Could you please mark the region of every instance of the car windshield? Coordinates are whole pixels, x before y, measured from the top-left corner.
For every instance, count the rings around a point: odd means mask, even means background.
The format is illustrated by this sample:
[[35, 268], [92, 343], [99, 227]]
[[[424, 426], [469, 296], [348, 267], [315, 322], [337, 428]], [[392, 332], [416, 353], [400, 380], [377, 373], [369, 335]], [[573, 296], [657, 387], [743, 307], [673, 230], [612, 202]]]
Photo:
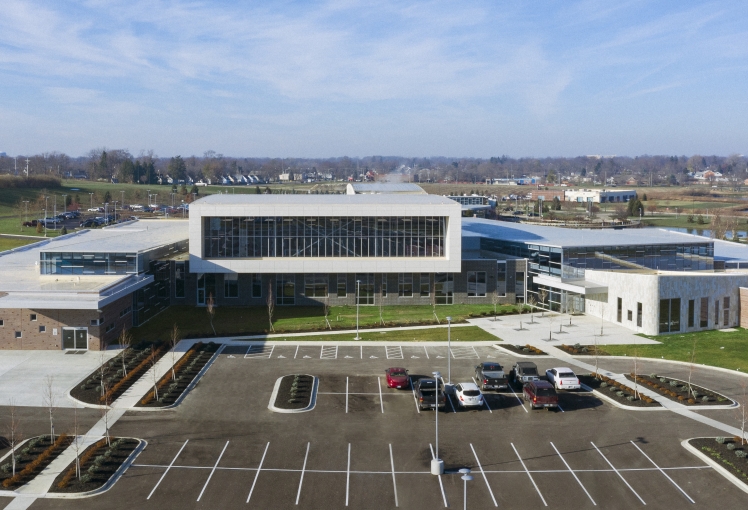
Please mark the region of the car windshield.
[[480, 391], [476, 390], [466, 390], [462, 393], [466, 396], [474, 397], [480, 395]]
[[492, 363], [484, 363], [483, 366], [483, 370], [486, 371], [502, 371], [502, 367], [498, 364]]
[[528, 375], [537, 375], [537, 371], [535, 367], [521, 367], [520, 369], [523, 374]]
[[538, 388], [536, 394], [538, 396], [542, 397], [553, 396], [555, 395], [555, 391], [553, 389], [547, 388]]
[[562, 378], [576, 378], [575, 374], [572, 372], [562, 372], [564, 373], [559, 373], [559, 377]]
[[390, 373], [391, 376], [405, 376], [407, 375], [405, 371], [401, 370], [392, 370]]
[[435, 391], [436, 390], [432, 387], [430, 388], [421, 388], [421, 393], [424, 395], [434, 395]]

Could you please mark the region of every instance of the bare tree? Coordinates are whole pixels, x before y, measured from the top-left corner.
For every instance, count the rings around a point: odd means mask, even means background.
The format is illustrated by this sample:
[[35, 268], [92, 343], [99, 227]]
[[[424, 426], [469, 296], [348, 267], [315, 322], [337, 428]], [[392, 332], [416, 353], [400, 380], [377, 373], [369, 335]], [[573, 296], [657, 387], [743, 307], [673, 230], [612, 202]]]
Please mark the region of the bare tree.
[[[331, 330], [331, 325], [329, 321], [329, 316], [331, 308], [329, 301], [329, 296], [326, 296], [323, 302], [323, 309], [324, 319], [327, 327]], [[381, 309], [381, 303], [380, 305], [380, 311]], [[381, 311], [380, 313], [380, 319], [381, 317]]]
[[21, 423], [18, 415], [18, 411], [14, 399], [10, 398], [8, 405], [8, 414], [9, 420], [7, 428], [7, 438], [11, 452], [12, 472], [12, 476], [15, 476], [16, 472], [16, 448], [23, 438], [20, 428]]
[[47, 375], [44, 380], [43, 391], [43, 403], [48, 410], [50, 423], [50, 444], [54, 443], [54, 420], [53, 415], [56, 404], [57, 397], [54, 390], [54, 376], [51, 375]]
[[494, 306], [494, 321], [498, 320], [497, 319], [497, 306], [500, 300], [500, 298], [498, 294], [498, 289], [496, 289], [492, 295], [492, 302]]
[[209, 316], [210, 324], [213, 331], [214, 336], [217, 334], [213, 325], [213, 321], [215, 314], [215, 306], [214, 299], [212, 293], [210, 293], [207, 300], [206, 305], [206, 309]]
[[171, 362], [171, 366], [172, 380], [176, 380], [176, 376], [174, 366], [176, 362], [176, 348], [181, 339], [179, 329], [176, 323], [174, 323], [173, 328], [171, 334], [169, 338], [169, 342], [172, 364]]
[[148, 358], [149, 369], [153, 383], [153, 390], [154, 400], [159, 401], [158, 388], [158, 378], [156, 368], [158, 362], [158, 358], [156, 356], [156, 351], [152, 350]]
[[748, 398], [746, 398], [748, 387], [748, 381], [744, 377], [739, 385], [743, 389], [742, 398], [739, 398], [739, 407], [734, 411], [737, 413], [737, 417], [741, 432], [741, 446], [745, 444], [746, 440], [746, 435], [745, 431], [748, 420], [748, 413], [746, 409], [748, 406]]
[[545, 306], [545, 302], [548, 297], [548, 291], [544, 288], [543, 288], [539, 290], [538, 295], [541, 305], [541, 316], [544, 316]]
[[636, 346], [634, 348], [633, 364], [634, 374], [633, 379], [634, 377], [634, 397], [638, 399], [639, 398], [638, 389], [638, 384], [637, 380], [638, 376], [638, 350]]
[[432, 312], [438, 324], [440, 324], [440, 321], [436, 312], [436, 292], [431, 292], [431, 300]]
[[382, 293], [380, 291], [380, 296], [378, 309], [379, 313], [380, 323], [382, 326], [386, 326], [386, 324], [383, 318], [384, 301], [384, 297]]
[[268, 293], [266, 301], [270, 330], [274, 333], [273, 318], [275, 303], [273, 291], [273, 283], [270, 279], [268, 289]]
[[533, 317], [535, 306], [536, 308], [537, 301], [535, 297], [531, 295], [528, 299], [528, 304], [530, 308], [530, 313], [531, 317], [530, 324], [534, 324], [534, 315]]
[[102, 350], [99, 353], [99, 363], [100, 363], [98, 371], [99, 371], [100, 385], [100, 390], [102, 398], [105, 394], [104, 385], [106, 376], [109, 370], [108, 361], [106, 358], [106, 351]]
[[694, 392], [691, 383], [693, 374], [696, 368], [695, 363], [696, 346], [698, 337], [694, 336], [693, 346], [689, 356], [689, 366], [688, 383], [689, 397], [693, 397]]
[[595, 368], [595, 378], [600, 379], [601, 377], [599, 373], [599, 356], [597, 334], [596, 336], [593, 332], [594, 344]]
[[127, 366], [126, 359], [127, 353], [132, 343], [132, 336], [129, 331], [123, 327], [122, 331], [119, 338], [119, 344], [122, 349], [121, 354], [121, 360], [122, 364], [123, 376], [127, 376]]
[[76, 478], [80, 480], [81, 474], [80, 464], [81, 442], [81, 438], [78, 437], [79, 427], [78, 418], [77, 414], [78, 406], [76, 401], [73, 402], [74, 417], [73, 428], [74, 440], [72, 446], [75, 452], [76, 456]]
[[101, 409], [102, 413], [102, 418], [104, 422], [105, 430], [105, 436], [107, 445], [110, 445], [109, 422], [109, 418], [108, 414], [110, 409], [111, 399], [111, 395], [108, 393], [109, 385], [106, 381], [102, 381], [102, 386], [105, 391]]

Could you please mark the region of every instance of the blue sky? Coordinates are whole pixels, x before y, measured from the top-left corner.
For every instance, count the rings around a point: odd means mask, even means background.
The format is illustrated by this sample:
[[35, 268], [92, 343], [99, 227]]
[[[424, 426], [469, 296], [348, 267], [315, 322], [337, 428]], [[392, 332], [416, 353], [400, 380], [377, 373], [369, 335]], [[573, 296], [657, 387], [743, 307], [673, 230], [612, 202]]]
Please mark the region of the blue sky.
[[382, 155], [427, 156], [572, 156], [588, 154], [727, 154], [748, 152], [748, 2], [630, 1], [495, 1], [429, 2], [340, 0], [325, 2], [114, 0], [64, 1], [4, 0], [0, 24], [0, 150], [12, 155], [59, 151], [78, 156], [95, 147], [127, 148], [134, 153], [152, 148], [160, 156], [201, 154], [208, 149], [231, 156], [311, 157]]

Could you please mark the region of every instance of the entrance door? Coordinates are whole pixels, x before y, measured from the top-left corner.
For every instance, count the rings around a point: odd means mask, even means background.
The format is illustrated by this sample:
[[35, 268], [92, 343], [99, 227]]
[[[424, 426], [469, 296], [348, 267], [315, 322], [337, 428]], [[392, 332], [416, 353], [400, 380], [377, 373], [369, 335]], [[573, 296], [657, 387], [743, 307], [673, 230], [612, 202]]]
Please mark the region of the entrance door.
[[88, 350], [88, 328], [82, 327], [84, 328], [62, 328], [63, 349], [66, 350], [70, 349], [77, 350]]

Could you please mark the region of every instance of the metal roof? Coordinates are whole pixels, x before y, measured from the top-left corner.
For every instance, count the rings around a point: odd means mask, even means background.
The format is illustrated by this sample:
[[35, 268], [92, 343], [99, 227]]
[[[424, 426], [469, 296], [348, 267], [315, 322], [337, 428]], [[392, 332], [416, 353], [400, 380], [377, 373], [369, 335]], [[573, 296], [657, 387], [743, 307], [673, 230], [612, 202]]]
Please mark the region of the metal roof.
[[406, 197], [395, 194], [365, 194], [349, 195], [337, 194], [333, 195], [313, 194], [214, 194], [200, 199], [190, 204], [190, 211], [193, 212], [202, 206], [219, 205], [233, 205], [237, 206], [250, 205], [286, 205], [293, 206], [316, 205], [391, 205], [445, 205], [454, 206], [459, 204], [445, 197], [437, 195], [410, 195]]
[[350, 183], [348, 186], [354, 190], [356, 194], [377, 193], [404, 193], [427, 194], [418, 184], [410, 183], [374, 182], [376, 183]]

